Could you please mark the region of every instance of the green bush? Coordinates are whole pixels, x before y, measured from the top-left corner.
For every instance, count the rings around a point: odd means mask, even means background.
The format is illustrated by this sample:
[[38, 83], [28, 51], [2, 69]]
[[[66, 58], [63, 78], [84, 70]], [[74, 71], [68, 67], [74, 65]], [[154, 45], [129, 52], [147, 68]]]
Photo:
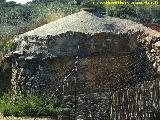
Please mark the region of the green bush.
[[106, 13], [106, 8], [103, 6], [105, 5], [93, 4], [94, 3], [90, 0], [88, 0], [90, 1], [82, 2], [80, 6], [82, 7], [80, 8], [87, 9], [85, 8], [89, 9], [88, 8], [93, 10], [88, 12], [91, 12], [96, 15], [105, 15]]
[[151, 116], [150, 120], [160, 120], [160, 112], [158, 112], [158, 111], [154, 109], [152, 113], [151, 112]]
[[110, 6], [106, 6], [107, 12], [108, 10], [107, 14], [110, 16], [122, 18], [132, 20], [136, 22], [144, 23], [148, 23], [157, 22], [159, 19], [160, 21], [160, 14], [159, 16], [160, 9], [159, 11], [158, 5], [112, 5]]
[[1, 95], [0, 100], [0, 111], [3, 115], [4, 116], [13, 116], [17, 117], [28, 116], [34, 117], [32, 116], [48, 116], [57, 117], [61, 115], [62, 108], [61, 110], [60, 105], [57, 99], [53, 98], [47, 102], [44, 99], [44, 98], [30, 94], [26, 96], [28, 97], [21, 97], [23, 96], [16, 97], [16, 101], [13, 101], [11, 96], [7, 94], [3, 94], [5, 95]]
[[6, 37], [5, 39], [6, 39], [4, 43], [3, 48], [4, 53], [10, 52], [12, 50], [13, 44], [12, 39], [14, 38], [10, 37]]
[[10, 36], [4, 35], [0, 32], [0, 51], [4, 52], [2, 53], [6, 53], [10, 51], [11, 51], [12, 47], [13, 43], [12, 45], [12, 39], [14, 39]]

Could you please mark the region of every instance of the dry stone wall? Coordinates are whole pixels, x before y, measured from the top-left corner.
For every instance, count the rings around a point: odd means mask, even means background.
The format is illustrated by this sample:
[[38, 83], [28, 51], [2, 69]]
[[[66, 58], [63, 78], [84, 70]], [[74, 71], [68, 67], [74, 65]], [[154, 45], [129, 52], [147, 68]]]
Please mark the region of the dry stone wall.
[[158, 36], [159, 37], [153, 36], [149, 36], [149, 34], [144, 34], [139, 38], [141, 39], [139, 39], [142, 46], [143, 47], [148, 58], [152, 63], [154, 68], [156, 69], [158, 74], [160, 73], [160, 37]]
[[[140, 83], [145, 82], [143, 81], [153, 80], [156, 75], [157, 75], [159, 62], [158, 63], [159, 52], [158, 41], [159, 41], [158, 37], [154, 37], [138, 32], [130, 34], [97, 33], [94, 35], [85, 34], [74, 32], [68, 32], [63, 34], [55, 36], [37, 37], [39, 36], [30, 36], [19, 38], [15, 38], [15, 47], [12, 52], [6, 55], [6, 60], [10, 61], [12, 65], [12, 79], [11, 79], [13, 95], [21, 94], [26, 95], [26, 93], [30, 91], [36, 94], [43, 94], [44, 92], [50, 95], [55, 94], [62, 98], [62, 104], [64, 108], [75, 108], [75, 89], [76, 87], [77, 101], [77, 112], [71, 111], [71, 114], [77, 116], [82, 113], [86, 119], [89, 119], [90, 113], [84, 112], [89, 110], [93, 118], [97, 119], [108, 118], [110, 108], [108, 107], [110, 103], [109, 99], [111, 94], [118, 90], [135, 86]], [[75, 68], [77, 56], [79, 56], [79, 63], [78, 72], [75, 72]], [[75, 79], [77, 79], [77, 83], [75, 85]], [[72, 116], [73, 119], [76, 116]]]
[[[75, 58], [78, 54], [82, 58], [81, 61], [82, 61], [81, 65], [86, 67], [81, 70], [81, 78], [85, 79], [84, 84], [89, 84], [87, 85], [90, 89], [95, 83], [96, 87], [101, 84], [105, 86], [111, 86], [115, 83], [117, 84], [116, 80], [122, 76], [130, 76], [129, 71], [132, 69], [129, 66], [139, 60], [139, 56], [135, 56], [139, 48], [137, 40], [137, 36], [143, 33], [139, 32], [132, 34], [121, 34], [117, 35], [112, 33], [97, 33], [94, 35], [84, 34], [76, 32], [68, 32], [66, 33], [55, 36], [48, 36], [44, 37], [34, 36], [28, 36], [20, 38], [14, 38], [15, 43], [13, 52], [6, 55], [6, 59], [10, 59], [12, 65], [13, 71], [12, 79], [13, 91], [16, 91], [15, 94], [22, 93], [32, 88], [37, 91], [45, 91], [47, 85], [50, 84], [49, 86], [58, 86], [58, 82], [64, 79], [64, 78], [70, 71], [74, 67]], [[123, 77], [118, 83], [122, 84]], [[79, 53], [77, 48], [79, 44], [80, 49]], [[40, 88], [45, 88], [41, 90], [37, 90]], [[145, 61], [148, 58], [144, 58]], [[139, 70], [138, 67], [135, 69]], [[107, 79], [109, 80], [102, 80]]]

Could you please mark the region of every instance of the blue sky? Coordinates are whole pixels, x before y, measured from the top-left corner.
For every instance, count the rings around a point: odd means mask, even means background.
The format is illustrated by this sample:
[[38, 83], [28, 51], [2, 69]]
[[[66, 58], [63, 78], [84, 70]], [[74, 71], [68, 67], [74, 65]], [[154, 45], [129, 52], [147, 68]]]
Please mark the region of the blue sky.
[[17, 1], [15, 2], [24, 4], [30, 1], [33, 1], [31, 0], [7, 0], [7, 2], [10, 1]]

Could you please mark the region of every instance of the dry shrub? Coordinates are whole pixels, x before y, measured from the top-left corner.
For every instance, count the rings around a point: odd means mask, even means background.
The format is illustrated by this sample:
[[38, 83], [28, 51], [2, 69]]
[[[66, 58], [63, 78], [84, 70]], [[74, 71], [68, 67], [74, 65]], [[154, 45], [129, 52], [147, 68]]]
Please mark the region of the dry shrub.
[[59, 12], [47, 14], [48, 15], [44, 15], [40, 17], [35, 20], [31, 21], [31, 22], [24, 26], [20, 27], [13, 32], [12, 34], [15, 35], [23, 34], [24, 33], [32, 30], [43, 25], [56, 20], [65, 16], [65, 13], [60, 11]]
[[47, 22], [51, 22], [66, 16], [64, 12], [60, 11], [55, 13], [51, 13], [47, 15], [46, 14], [46, 18]]

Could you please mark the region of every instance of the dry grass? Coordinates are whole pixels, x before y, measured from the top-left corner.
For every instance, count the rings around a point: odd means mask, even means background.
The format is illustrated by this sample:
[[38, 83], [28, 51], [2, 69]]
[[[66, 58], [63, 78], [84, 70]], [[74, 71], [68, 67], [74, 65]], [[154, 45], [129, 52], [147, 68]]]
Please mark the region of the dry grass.
[[[0, 120], [34, 120], [35, 117], [17, 117], [11, 116], [7, 117], [3, 117], [3, 116], [0, 112]], [[56, 120], [55, 118], [49, 118], [40, 117], [36, 118], [35, 120]], [[58, 120], [59, 120], [59, 119], [58, 118]]]
[[[7, 117], [3, 117], [1, 114], [0, 116], [0, 120], [34, 120], [34, 118], [24, 117], [11, 117], [13, 116]], [[36, 120], [54, 120], [56, 119], [46, 118], [36, 118]]]
[[64, 12], [60, 11], [56, 13], [53, 13], [46, 15], [46, 19], [48, 23], [56, 20], [66, 16]]

